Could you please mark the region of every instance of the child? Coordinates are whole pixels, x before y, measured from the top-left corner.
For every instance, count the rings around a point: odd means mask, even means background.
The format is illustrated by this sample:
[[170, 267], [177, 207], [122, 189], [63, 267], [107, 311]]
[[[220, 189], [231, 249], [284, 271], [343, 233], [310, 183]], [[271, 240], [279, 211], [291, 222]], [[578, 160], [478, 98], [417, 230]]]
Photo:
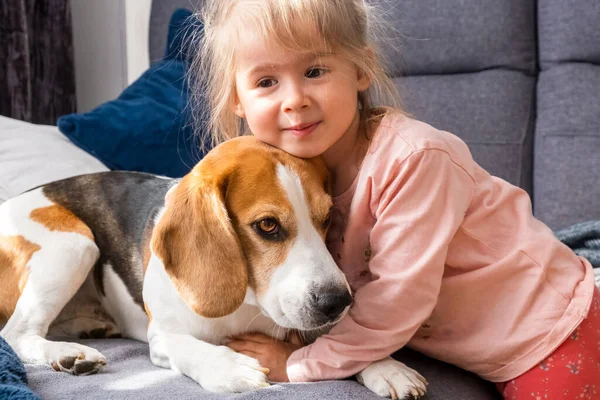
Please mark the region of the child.
[[410, 118], [401, 111], [393, 83], [386, 75], [369, 30], [379, 25], [364, 0], [217, 0], [205, 7], [203, 40], [193, 68], [198, 72], [197, 94], [208, 99], [210, 111], [209, 130], [216, 142], [251, 131], [259, 139], [299, 157], [322, 157], [330, 170], [334, 205], [331, 227], [327, 237], [329, 249], [354, 291], [354, 304], [348, 313], [330, 332], [304, 347], [252, 333], [235, 339], [228, 346], [256, 358], [271, 371], [270, 380], [295, 382], [346, 378], [405, 346], [458, 366], [496, 383], [505, 398], [526, 399], [534, 392], [553, 398], [574, 398], [587, 389], [600, 392], [600, 292], [595, 288], [591, 264], [560, 243], [546, 226], [533, 217], [529, 196], [521, 189], [490, 175], [474, 162], [465, 143], [457, 137]]

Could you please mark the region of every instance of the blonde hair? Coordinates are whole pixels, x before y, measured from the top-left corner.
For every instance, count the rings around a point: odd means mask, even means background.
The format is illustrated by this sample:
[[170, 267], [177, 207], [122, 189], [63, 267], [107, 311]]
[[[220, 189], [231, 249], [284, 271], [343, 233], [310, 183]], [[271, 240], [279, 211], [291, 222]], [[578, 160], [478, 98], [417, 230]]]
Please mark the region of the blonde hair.
[[[387, 109], [401, 110], [400, 96], [393, 81], [386, 73], [383, 60], [377, 45], [380, 28], [387, 26], [382, 18], [376, 18], [377, 10], [362, 0], [207, 0], [205, 5], [197, 16], [205, 27], [198, 39], [190, 68], [191, 76], [191, 98], [196, 125], [204, 137], [203, 143], [215, 145], [223, 141], [247, 133], [244, 121], [231, 110], [236, 93], [235, 81], [236, 55], [236, 43], [250, 31], [267, 40], [276, 40], [278, 44], [291, 51], [312, 52], [322, 51], [323, 44], [331, 51], [348, 58], [370, 79], [371, 85], [367, 91], [358, 93], [360, 121], [363, 125], [369, 118], [381, 116]], [[319, 36], [315, 41], [315, 29]]]

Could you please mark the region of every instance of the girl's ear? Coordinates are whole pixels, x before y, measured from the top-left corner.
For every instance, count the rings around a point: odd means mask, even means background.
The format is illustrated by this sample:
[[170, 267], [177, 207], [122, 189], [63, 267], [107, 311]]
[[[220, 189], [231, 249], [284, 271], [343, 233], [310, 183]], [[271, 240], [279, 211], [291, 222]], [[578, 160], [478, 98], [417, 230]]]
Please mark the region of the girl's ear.
[[[357, 70], [357, 81], [358, 91], [362, 92], [366, 90], [370, 87], [371, 81], [368, 75], [362, 68], [358, 67]], [[374, 53], [372, 49], [371, 48], [367, 48], [365, 49], [366, 53], [365, 56], [370, 58], [374, 57]]]
[[371, 81], [367, 74], [363, 71], [359, 69], [358, 72], [359, 73], [358, 80], [358, 91], [362, 92], [367, 90], [370, 86]]
[[232, 107], [232, 111], [239, 117], [243, 119], [245, 118], [245, 112], [243, 107], [239, 98], [236, 93], [233, 100], [231, 107]]

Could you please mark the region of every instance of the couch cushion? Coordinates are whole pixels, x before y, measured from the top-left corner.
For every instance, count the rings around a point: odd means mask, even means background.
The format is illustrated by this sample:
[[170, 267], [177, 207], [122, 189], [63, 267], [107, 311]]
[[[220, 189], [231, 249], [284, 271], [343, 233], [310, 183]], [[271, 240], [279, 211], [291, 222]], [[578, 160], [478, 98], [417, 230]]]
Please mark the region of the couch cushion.
[[567, 61], [575, 62], [580, 61], [600, 64], [600, 5], [597, 0], [545, 0], [538, 3], [539, 59], [543, 71], [554, 65]]
[[538, 116], [536, 130], [535, 180], [534, 203], [536, 216], [553, 228], [558, 229], [577, 222], [593, 219], [600, 219], [600, 103], [597, 98], [600, 91], [600, 66], [589, 63], [567, 63], [551, 67], [540, 74], [538, 89]]
[[536, 216], [553, 228], [557, 229], [581, 221], [600, 218], [600, 103], [597, 98], [600, 91], [600, 31], [597, 26], [600, 19], [600, 7], [596, 0], [549, 0], [539, 3], [539, 31], [541, 68], [537, 93], [537, 116], [535, 144], [534, 209]]

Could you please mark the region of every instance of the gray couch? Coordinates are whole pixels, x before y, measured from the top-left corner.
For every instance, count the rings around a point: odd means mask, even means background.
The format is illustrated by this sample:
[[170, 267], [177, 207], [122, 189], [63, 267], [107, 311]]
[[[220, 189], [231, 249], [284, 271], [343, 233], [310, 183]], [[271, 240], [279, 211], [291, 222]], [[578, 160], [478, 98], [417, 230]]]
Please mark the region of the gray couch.
[[[469, 144], [475, 159], [493, 174], [522, 187], [532, 195], [534, 214], [554, 230], [583, 220], [600, 219], [600, 29], [600, 3], [596, 0], [383, 0], [375, 2], [387, 9], [387, 14], [398, 30], [398, 40], [386, 50], [392, 61], [391, 72], [401, 87], [406, 109], [418, 118], [457, 134]], [[129, 340], [90, 340], [85, 343], [97, 348], [107, 356], [109, 364], [102, 373], [87, 377], [75, 377], [50, 371], [48, 367], [27, 366], [31, 386], [44, 397], [66, 399], [149, 399], [153, 398], [202, 399], [232, 398], [249, 399], [378, 399], [375, 395], [352, 380], [311, 384], [277, 385], [261, 391], [239, 395], [217, 395], [206, 392], [192, 381], [173, 372], [155, 367], [149, 361], [147, 345]], [[466, 372], [403, 349], [396, 356], [422, 373], [430, 382], [428, 399], [493, 399], [498, 397], [493, 386]], [[193, 0], [153, 0], [150, 39], [152, 59], [159, 59], [164, 51], [168, 18], [176, 7], [189, 7]]]

